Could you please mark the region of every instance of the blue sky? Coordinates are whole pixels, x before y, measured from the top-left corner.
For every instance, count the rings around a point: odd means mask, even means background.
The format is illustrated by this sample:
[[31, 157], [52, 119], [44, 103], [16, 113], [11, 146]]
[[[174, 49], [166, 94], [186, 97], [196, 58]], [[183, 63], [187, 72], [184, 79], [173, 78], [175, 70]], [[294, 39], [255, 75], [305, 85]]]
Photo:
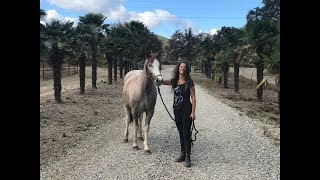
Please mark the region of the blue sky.
[[192, 28], [193, 33], [197, 34], [201, 32], [205, 32], [213, 34], [223, 26], [235, 27], [239, 28], [244, 26], [246, 23], [246, 16], [249, 10], [262, 6], [262, 0], [179, 0], [40, 0], [40, 8], [47, 12], [47, 19], [57, 18], [63, 21], [68, 20], [74, 21], [76, 26], [78, 22], [78, 17], [84, 15], [89, 12], [101, 13], [107, 16], [105, 23], [111, 24], [121, 22], [133, 20], [138, 20], [143, 22], [148, 27], [151, 32], [169, 38], [178, 29], [182, 31], [187, 28]]

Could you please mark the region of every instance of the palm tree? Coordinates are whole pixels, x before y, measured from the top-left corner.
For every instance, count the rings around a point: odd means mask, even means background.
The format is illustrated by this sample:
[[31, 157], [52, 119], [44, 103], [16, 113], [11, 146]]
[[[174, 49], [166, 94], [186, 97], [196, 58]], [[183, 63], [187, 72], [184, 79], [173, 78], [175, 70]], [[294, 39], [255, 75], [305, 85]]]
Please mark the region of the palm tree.
[[204, 72], [206, 76], [206, 77], [214, 79], [214, 76], [212, 76], [212, 62], [214, 61], [215, 53], [213, 36], [209, 35], [211, 34], [204, 33], [200, 33], [202, 34], [198, 34], [196, 42], [196, 56], [199, 61], [200, 61], [198, 65], [200, 67], [201, 65], [205, 66], [201, 69], [203, 70], [204, 67]]
[[49, 49], [51, 64], [53, 68], [54, 87], [54, 91], [55, 101], [59, 103], [63, 102], [62, 101], [61, 96], [61, 66], [64, 58], [66, 57], [68, 49], [68, 45], [70, 37], [75, 33], [74, 29], [72, 29], [73, 22], [67, 21], [69, 22], [63, 23], [58, 20], [51, 20], [51, 22], [46, 23], [46, 25], [44, 28], [44, 34], [46, 38], [46, 43]]
[[248, 35], [248, 41], [255, 50], [259, 59], [255, 63], [257, 70], [257, 81], [258, 87], [257, 92], [257, 101], [262, 102], [263, 86], [259, 86], [263, 82], [264, 60], [264, 55], [269, 56], [272, 52], [271, 48], [274, 42], [274, 38], [280, 33], [279, 23], [280, 25], [280, 0], [263, 0], [264, 6], [260, 8], [258, 7], [253, 10], [249, 10], [247, 17], [246, 31]]
[[[46, 52], [47, 48], [46, 49], [44, 42], [45, 44], [45, 38], [44, 34], [45, 24], [44, 26], [41, 22], [40, 25], [40, 55], [42, 55]], [[45, 16], [47, 15], [45, 11], [41, 9], [40, 10], [40, 21], [44, 20]]]
[[[270, 55], [270, 50], [265, 47], [271, 46], [271, 45], [273, 41], [273, 37], [277, 34], [278, 34], [276, 26], [276, 22], [272, 20], [266, 20], [262, 21], [249, 21], [246, 26], [246, 30], [249, 37], [249, 42], [251, 46], [253, 46], [258, 57], [258, 61], [254, 62], [257, 69], [257, 84], [259, 85], [263, 81], [264, 63], [264, 55]], [[264, 86], [259, 86], [257, 90], [257, 99], [260, 103], [262, 101], [263, 87]]]
[[81, 25], [78, 25], [76, 29], [76, 33], [77, 32], [72, 38], [71, 49], [72, 47], [73, 53], [74, 55], [75, 53], [74, 59], [78, 59], [79, 69], [80, 89], [80, 94], [84, 94], [85, 92], [85, 70], [87, 58], [88, 50], [88, 46], [86, 34], [85, 27]]
[[233, 56], [232, 52], [231, 50], [235, 48], [237, 46], [238, 40], [236, 36], [235, 35], [238, 29], [234, 27], [225, 27], [225, 26], [221, 28], [214, 37], [215, 41], [215, 46], [218, 52], [222, 50], [225, 52], [225, 58], [222, 63], [223, 80], [224, 84], [224, 88], [228, 88], [228, 79], [229, 63], [231, 63]]
[[104, 19], [105, 21], [106, 17], [100, 13], [99, 14], [93, 13], [89, 13], [87, 14], [79, 17], [79, 25], [82, 26], [86, 33], [87, 41], [91, 48], [92, 52], [92, 86], [93, 88], [97, 88], [96, 84], [97, 76], [97, 63], [98, 45], [104, 35], [108, 30], [109, 25], [108, 24], [104, 24]]
[[145, 54], [147, 51], [148, 44], [148, 40], [150, 35], [150, 31], [149, 30], [142, 22], [136, 21], [131, 21], [124, 24], [126, 28], [128, 28], [130, 32], [130, 36], [128, 37], [130, 42], [128, 45], [128, 50], [129, 48], [131, 52], [128, 53], [129, 60], [130, 59], [131, 59], [133, 63], [133, 69], [138, 69], [138, 63], [144, 58]]
[[213, 75], [215, 76], [214, 79], [218, 79], [217, 78], [219, 79], [217, 80], [220, 85], [222, 82], [222, 76], [223, 78], [222, 71], [222, 67], [224, 62], [226, 58], [226, 51], [225, 53], [222, 49], [220, 52], [216, 53], [215, 57], [215, 61], [212, 62], [213, 65], [212, 66]]
[[[195, 56], [195, 47], [197, 43], [197, 39], [193, 34], [191, 28], [188, 28], [184, 33], [184, 47], [182, 52], [183, 56], [183, 59], [185, 59], [189, 62], [189, 66], [191, 66], [193, 63]], [[191, 70], [191, 67], [190, 68]]]
[[178, 61], [178, 58], [181, 57], [182, 57], [182, 53], [184, 46], [184, 37], [183, 33], [178, 30], [171, 36], [170, 40], [169, 38], [169, 42], [168, 51], [170, 51], [166, 54], [168, 54], [168, 58], [173, 60], [174, 61]]

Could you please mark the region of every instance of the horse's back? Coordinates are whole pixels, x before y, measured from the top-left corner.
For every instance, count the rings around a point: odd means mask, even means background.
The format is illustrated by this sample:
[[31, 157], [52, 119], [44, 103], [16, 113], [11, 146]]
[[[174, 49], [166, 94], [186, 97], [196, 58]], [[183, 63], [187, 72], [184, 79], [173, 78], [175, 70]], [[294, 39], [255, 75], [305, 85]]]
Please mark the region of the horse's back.
[[130, 80], [136, 78], [144, 72], [141, 70], [131, 70], [133, 71], [129, 71], [124, 77], [124, 86], [126, 86], [127, 82], [130, 81], [132, 81]]

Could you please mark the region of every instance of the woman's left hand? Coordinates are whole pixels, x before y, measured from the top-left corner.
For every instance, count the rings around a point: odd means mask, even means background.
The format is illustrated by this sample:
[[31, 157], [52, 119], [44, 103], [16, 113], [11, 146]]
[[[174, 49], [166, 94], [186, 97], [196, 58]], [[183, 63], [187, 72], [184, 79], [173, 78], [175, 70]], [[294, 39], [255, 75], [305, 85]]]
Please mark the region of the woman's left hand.
[[190, 116], [191, 120], [195, 120], [195, 114], [193, 113], [192, 112]]

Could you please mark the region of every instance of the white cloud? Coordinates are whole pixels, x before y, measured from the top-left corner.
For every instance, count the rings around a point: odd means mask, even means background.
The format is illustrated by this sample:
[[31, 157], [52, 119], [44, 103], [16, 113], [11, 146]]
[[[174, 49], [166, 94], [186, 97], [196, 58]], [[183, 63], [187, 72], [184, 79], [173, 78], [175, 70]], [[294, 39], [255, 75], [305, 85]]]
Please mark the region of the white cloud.
[[217, 34], [218, 29], [214, 28], [213, 27], [210, 31], [211, 36], [212, 35]]
[[78, 22], [78, 18], [68, 17], [64, 17], [60, 14], [54, 9], [46, 11], [47, 15], [45, 16], [44, 21], [40, 21], [40, 23], [49, 22], [55, 19], [56, 20], [60, 20], [62, 22], [67, 22], [69, 20], [73, 22], [74, 22], [73, 26], [76, 26]]
[[211, 35], [217, 34], [218, 29], [214, 28], [212, 28], [212, 29], [208, 31], [200, 29], [198, 30], [197, 34], [203, 33], [207, 33]]
[[133, 11], [129, 11], [125, 8], [123, 4], [124, 4], [125, 0], [109, 0], [111, 1], [103, 0], [89, 0], [91, 1], [85, 0], [48, 0], [49, 4], [53, 4], [61, 8], [73, 10], [78, 11], [83, 10], [87, 12], [91, 12], [100, 13], [104, 14], [109, 19], [119, 21], [127, 21], [136, 20], [142, 22], [150, 29], [157, 27], [162, 23], [171, 23], [177, 28], [183, 29], [189, 27], [191, 23], [176, 18], [176, 16], [167, 11], [159, 9], [153, 11], [137, 12]]
[[147, 27], [151, 29], [158, 26], [159, 25], [163, 22], [172, 22], [176, 21], [176, 16], [168, 12], [168, 11], [158, 9], [154, 11], [146, 11], [142, 13], [130, 12], [129, 11], [130, 16], [128, 19], [129, 21], [134, 20], [138, 20], [144, 23]]
[[47, 14], [45, 18], [46, 21], [50, 21], [55, 19], [58, 20], [62, 20], [60, 21], [64, 20], [63, 16], [58, 13], [55, 9], [51, 10], [47, 10], [46, 12]]

